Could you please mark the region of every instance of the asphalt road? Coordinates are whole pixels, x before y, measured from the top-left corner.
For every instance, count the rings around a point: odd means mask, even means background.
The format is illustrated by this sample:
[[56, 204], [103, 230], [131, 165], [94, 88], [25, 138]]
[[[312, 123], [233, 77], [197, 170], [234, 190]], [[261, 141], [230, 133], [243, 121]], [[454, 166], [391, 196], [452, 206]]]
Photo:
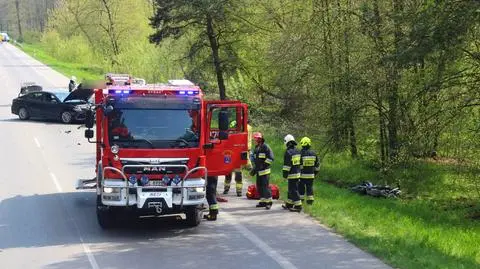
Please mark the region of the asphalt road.
[[76, 125], [65, 125], [55, 122], [21, 121], [10, 112], [11, 100], [17, 96], [21, 82], [34, 81], [48, 87], [67, 87], [68, 79], [50, 68], [31, 58], [10, 44], [0, 44], [0, 268], [7, 269], [23, 268], [73, 269], [122, 268], [278, 268], [290, 269], [301, 268], [389, 268], [385, 264], [329, 231], [305, 215], [282, 210], [278, 201], [270, 211], [254, 208], [256, 202], [231, 196], [228, 203], [222, 203], [218, 222], [203, 222], [197, 228], [188, 228], [180, 221], [169, 219], [138, 220], [113, 231], [104, 231], [97, 225], [95, 213], [95, 193], [91, 191], [75, 191], [74, 186], [76, 178], [92, 178], [94, 174], [94, 146], [83, 139], [83, 129]]

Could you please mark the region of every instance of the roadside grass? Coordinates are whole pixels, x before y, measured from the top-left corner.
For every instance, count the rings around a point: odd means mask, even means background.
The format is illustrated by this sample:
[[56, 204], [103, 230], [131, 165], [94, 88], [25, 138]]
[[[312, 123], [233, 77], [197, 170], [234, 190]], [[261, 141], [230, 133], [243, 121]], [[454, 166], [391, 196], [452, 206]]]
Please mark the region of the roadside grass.
[[[468, 217], [480, 210], [476, 193], [466, 178], [471, 175], [471, 170], [440, 164], [436, 164], [419, 161], [414, 164], [393, 169], [391, 173], [396, 175], [395, 181], [405, 185], [406, 199], [388, 199], [363, 196], [350, 192], [347, 187], [367, 180], [377, 183], [384, 183], [386, 177], [376, 172], [366, 161], [352, 160], [345, 154], [332, 154], [325, 156], [320, 173], [314, 184], [316, 202], [311, 206], [304, 206], [306, 213], [311, 215], [361, 248], [375, 255], [396, 268], [414, 269], [421, 268], [480, 268], [480, 222]], [[271, 181], [279, 185], [281, 190], [281, 200], [286, 198], [287, 183], [282, 179], [281, 170], [284, 148], [281, 137], [267, 131], [267, 141], [276, 156]], [[288, 212], [284, 214], [296, 214]]]
[[[394, 168], [386, 174], [379, 174], [371, 163], [360, 160], [352, 160], [345, 154], [329, 154], [322, 160], [320, 173], [314, 184], [316, 202], [311, 206], [305, 207], [305, 213], [311, 215], [361, 248], [375, 255], [396, 268], [407, 269], [430, 268], [450, 268], [461, 269], [480, 268], [480, 211], [478, 187], [473, 184], [472, 177], [478, 176], [479, 172], [468, 167], [419, 161], [414, 163]], [[74, 75], [81, 79], [102, 79], [103, 71], [98, 68], [86, 67], [76, 64], [61, 62], [46, 54], [39, 45], [24, 44], [20, 47], [27, 53], [58, 71], [68, 76]], [[347, 187], [367, 180], [376, 183], [399, 184], [406, 196], [402, 199], [387, 199], [362, 196], [350, 192]], [[275, 159], [272, 169], [271, 182], [279, 185], [282, 199], [286, 198], [287, 184], [282, 178], [281, 170], [284, 150], [283, 137], [271, 130], [265, 129], [267, 142], [275, 153]], [[292, 215], [297, 213], [285, 212], [285, 214]]]
[[36, 59], [40, 61], [53, 69], [63, 74], [68, 77], [76, 76], [79, 83], [84, 80], [96, 80], [103, 79], [104, 74], [103, 70], [99, 67], [90, 66], [86, 66], [82, 64], [70, 63], [59, 61], [46, 53], [41, 44], [31, 44], [23, 43], [17, 46], [31, 56]]

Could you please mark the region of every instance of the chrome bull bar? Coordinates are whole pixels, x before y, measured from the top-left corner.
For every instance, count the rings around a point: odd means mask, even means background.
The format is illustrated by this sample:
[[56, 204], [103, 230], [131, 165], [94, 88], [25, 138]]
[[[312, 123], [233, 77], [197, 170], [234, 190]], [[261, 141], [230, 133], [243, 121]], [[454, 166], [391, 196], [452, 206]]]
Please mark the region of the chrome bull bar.
[[[205, 180], [204, 187], [206, 190], [207, 179], [208, 175], [208, 171], [206, 167], [202, 166], [200, 167], [196, 167], [190, 170], [189, 171], [188, 166], [184, 165], [171, 165], [160, 164], [156, 165], [127, 165], [123, 166], [121, 170], [114, 167], [107, 166], [102, 169], [103, 171], [101, 179], [101, 185], [103, 189], [105, 179], [104, 175], [107, 170], [113, 171], [121, 175], [125, 182], [125, 186], [117, 188], [125, 189], [129, 189], [133, 188], [140, 189], [146, 188], [151, 189], [156, 189], [181, 188], [181, 198], [180, 207], [183, 208], [184, 196], [184, 189], [188, 187], [184, 187], [184, 183], [188, 176], [193, 173], [197, 171], [203, 170], [205, 171], [204, 182]], [[126, 167], [127, 168], [142, 168], [145, 167], [177, 167], [184, 168], [185, 174], [181, 181], [181, 185], [179, 186], [129, 186], [129, 181], [124, 171]], [[126, 206], [129, 206], [129, 194], [127, 190], [126, 195]]]

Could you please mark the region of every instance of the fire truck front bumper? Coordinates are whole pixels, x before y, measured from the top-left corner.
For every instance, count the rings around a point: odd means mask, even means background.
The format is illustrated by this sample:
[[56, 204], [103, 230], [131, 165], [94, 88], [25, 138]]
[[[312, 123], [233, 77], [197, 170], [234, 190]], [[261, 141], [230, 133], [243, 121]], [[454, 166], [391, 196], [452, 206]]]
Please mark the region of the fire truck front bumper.
[[201, 178], [195, 179], [190, 178], [184, 182], [183, 187], [179, 185], [175, 186], [140, 186], [129, 184], [127, 189], [125, 181], [119, 180], [113, 180], [105, 179], [103, 187], [100, 191], [102, 203], [107, 206], [127, 207], [135, 207], [142, 210], [154, 210], [159, 214], [175, 211], [175, 209], [182, 209], [183, 206], [198, 206], [206, 203], [205, 196], [205, 180]]

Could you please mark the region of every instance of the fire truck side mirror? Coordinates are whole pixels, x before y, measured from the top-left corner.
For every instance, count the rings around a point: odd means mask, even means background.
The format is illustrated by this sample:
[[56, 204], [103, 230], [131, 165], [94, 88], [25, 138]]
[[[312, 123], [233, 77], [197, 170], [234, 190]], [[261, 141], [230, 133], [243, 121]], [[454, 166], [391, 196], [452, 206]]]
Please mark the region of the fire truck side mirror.
[[94, 134], [94, 131], [92, 129], [89, 129], [85, 130], [85, 138], [89, 139], [93, 138]]
[[89, 108], [86, 112], [85, 124], [86, 128], [91, 129], [89, 128], [93, 128], [94, 124], [94, 114], [92, 110], [90, 109]]

